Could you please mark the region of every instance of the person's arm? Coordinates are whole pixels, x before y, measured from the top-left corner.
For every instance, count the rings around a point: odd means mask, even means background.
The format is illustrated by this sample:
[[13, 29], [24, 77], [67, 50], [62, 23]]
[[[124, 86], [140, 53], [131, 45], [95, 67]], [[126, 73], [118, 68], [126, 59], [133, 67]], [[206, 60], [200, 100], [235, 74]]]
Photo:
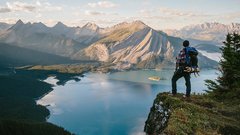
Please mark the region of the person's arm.
[[176, 63], [175, 71], [177, 71], [178, 67], [179, 67], [179, 63]]
[[180, 60], [180, 53], [176, 58], [176, 64], [175, 71], [177, 71], [179, 66]]

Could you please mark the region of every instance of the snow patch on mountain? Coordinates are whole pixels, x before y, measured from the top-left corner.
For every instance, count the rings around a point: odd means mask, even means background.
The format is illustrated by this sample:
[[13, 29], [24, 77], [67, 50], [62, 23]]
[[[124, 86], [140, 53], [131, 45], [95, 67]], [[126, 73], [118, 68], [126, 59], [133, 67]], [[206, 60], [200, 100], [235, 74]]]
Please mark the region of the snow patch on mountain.
[[215, 23], [206, 23], [194, 25], [186, 26], [179, 30], [175, 30], [169, 29], [163, 31], [172, 36], [179, 37], [187, 39], [191, 39], [215, 42], [216, 43], [220, 44], [225, 40], [227, 33], [235, 32], [240, 33], [240, 23], [232, 23], [228, 25], [223, 24], [214, 22]]

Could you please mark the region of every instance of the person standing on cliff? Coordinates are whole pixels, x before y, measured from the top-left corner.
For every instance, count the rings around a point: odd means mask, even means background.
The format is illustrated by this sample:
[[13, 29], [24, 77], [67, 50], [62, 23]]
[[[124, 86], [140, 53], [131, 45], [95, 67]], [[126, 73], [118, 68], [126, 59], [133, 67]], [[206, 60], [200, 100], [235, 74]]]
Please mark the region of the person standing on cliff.
[[[186, 39], [183, 43], [183, 47], [185, 47], [181, 50], [176, 59], [176, 66], [174, 74], [172, 78], [172, 94], [175, 95], [177, 94], [177, 80], [182, 77], [184, 77], [185, 81], [186, 89], [186, 97], [190, 97], [191, 89], [191, 85], [190, 78], [191, 73], [198, 72], [199, 72], [198, 66], [197, 64], [198, 62], [197, 57], [198, 53], [196, 49], [193, 47], [189, 47], [189, 41], [187, 40]], [[188, 70], [189, 69], [191, 70]]]

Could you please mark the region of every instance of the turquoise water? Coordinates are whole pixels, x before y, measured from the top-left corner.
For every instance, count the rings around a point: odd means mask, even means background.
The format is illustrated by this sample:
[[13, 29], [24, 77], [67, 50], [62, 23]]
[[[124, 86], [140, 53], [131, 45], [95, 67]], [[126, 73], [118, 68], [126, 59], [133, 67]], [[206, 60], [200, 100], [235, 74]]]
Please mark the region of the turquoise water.
[[[144, 134], [143, 132], [144, 124], [146, 120], [154, 99], [159, 92], [171, 91], [171, 78], [173, 74], [173, 70], [163, 70], [159, 71], [151, 70], [143, 70], [139, 71], [120, 72], [109, 74], [89, 73], [78, 82], [72, 81], [67, 82], [65, 86], [55, 86], [53, 91], [48, 94], [38, 101], [39, 104], [45, 105], [49, 105], [48, 108], [50, 110], [51, 114], [48, 120], [50, 122], [63, 127], [69, 131], [76, 134], [83, 135], [139, 135]], [[206, 89], [204, 82], [205, 79], [214, 79], [217, 77], [216, 70], [203, 70], [196, 79], [193, 74], [191, 79], [192, 83], [192, 92], [201, 93]], [[178, 81], [178, 92], [185, 93], [184, 79], [183, 78]], [[165, 80], [158, 81], [160, 82], [148, 80], [149, 76], [159, 76]], [[57, 80], [51, 77], [44, 81], [55, 84]]]

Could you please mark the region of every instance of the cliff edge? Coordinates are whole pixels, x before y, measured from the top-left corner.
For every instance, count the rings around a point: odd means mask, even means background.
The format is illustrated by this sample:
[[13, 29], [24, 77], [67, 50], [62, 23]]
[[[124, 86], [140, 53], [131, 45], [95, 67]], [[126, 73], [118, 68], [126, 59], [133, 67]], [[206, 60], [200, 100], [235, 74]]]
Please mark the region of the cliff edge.
[[234, 135], [240, 133], [240, 124], [239, 119], [240, 105], [232, 105], [225, 103], [220, 103], [210, 98], [206, 95], [192, 95], [190, 99], [183, 98], [183, 94], [179, 94], [176, 96], [172, 96], [168, 93], [161, 93], [157, 95], [152, 106], [147, 120], [146, 121], [144, 130], [147, 134], [152, 135], [179, 135], [190, 134], [203, 135], [228, 134]]

